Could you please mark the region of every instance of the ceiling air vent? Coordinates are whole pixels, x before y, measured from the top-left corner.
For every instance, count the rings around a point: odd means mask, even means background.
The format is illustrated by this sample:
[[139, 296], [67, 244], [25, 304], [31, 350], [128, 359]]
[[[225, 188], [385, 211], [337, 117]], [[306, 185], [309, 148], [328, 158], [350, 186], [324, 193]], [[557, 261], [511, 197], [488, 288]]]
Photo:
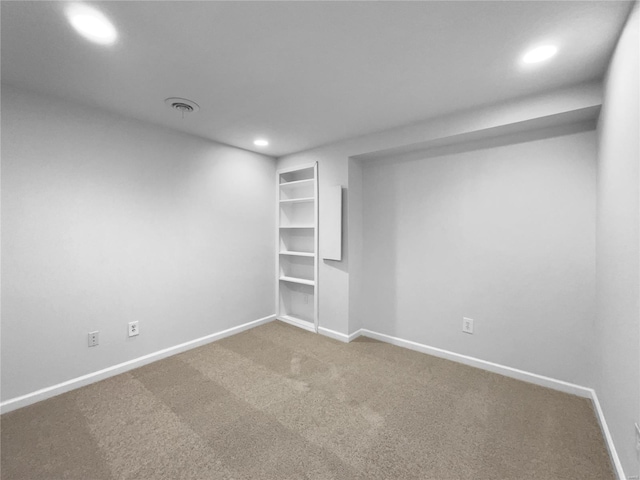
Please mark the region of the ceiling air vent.
[[194, 102], [190, 100], [176, 97], [172, 97], [165, 100], [167, 107], [173, 110], [180, 112], [183, 119], [186, 114], [192, 113], [198, 111], [200, 107]]

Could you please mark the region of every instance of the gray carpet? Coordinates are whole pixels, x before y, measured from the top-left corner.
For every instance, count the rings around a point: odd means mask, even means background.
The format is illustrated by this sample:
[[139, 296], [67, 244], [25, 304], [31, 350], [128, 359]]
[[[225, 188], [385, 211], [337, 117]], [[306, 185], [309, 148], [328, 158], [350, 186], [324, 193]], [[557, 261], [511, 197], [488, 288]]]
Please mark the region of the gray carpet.
[[590, 401], [364, 338], [345, 344], [277, 322], [272, 323], [1, 416], [1, 479], [234, 479], [297, 479], [546, 480], [602, 480], [615, 479]]

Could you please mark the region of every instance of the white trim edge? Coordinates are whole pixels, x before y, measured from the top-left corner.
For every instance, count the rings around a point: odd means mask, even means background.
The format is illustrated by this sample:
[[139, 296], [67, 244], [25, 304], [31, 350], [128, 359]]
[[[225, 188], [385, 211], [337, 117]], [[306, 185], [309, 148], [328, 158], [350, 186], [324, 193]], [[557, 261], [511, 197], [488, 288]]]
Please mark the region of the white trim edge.
[[128, 371], [167, 357], [186, 351], [267, 323], [275, 319], [277, 315], [273, 314], [235, 327], [234, 327], [161, 350], [91, 373], [17, 397], [10, 399], [0, 403], [0, 413], [6, 413], [23, 407], [96, 382]]
[[[619, 480], [625, 480], [626, 478], [602, 409], [594, 389], [585, 387], [548, 377], [483, 360], [434, 347], [376, 332], [365, 329], [361, 329], [351, 335], [360, 335], [398, 346], [413, 350], [485, 370], [519, 380], [589, 399], [592, 401], [596, 416], [601, 428], [614, 470]], [[347, 336], [338, 332], [328, 331], [346, 338]]]
[[601, 428], [614, 470], [617, 476], [618, 480], [625, 480], [626, 478], [621, 462], [618, 455], [602, 409], [595, 390], [591, 389], [591, 391], [593, 406], [599, 423]]
[[339, 332], [323, 327], [319, 326], [317, 332], [323, 335], [345, 343], [349, 343], [361, 335], [362, 330], [358, 330], [348, 335], [343, 333]]

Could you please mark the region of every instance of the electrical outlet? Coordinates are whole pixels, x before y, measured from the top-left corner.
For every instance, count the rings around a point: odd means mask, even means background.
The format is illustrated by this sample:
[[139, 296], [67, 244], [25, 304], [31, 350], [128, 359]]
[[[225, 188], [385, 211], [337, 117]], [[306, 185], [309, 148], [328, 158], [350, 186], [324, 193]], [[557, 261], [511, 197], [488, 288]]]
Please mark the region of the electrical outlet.
[[129, 322], [128, 327], [128, 333], [129, 337], [135, 336], [139, 335], [139, 328], [138, 321], [132, 321], [134, 322]]
[[640, 451], [640, 425], [637, 423], [635, 423], [635, 433], [636, 445], [636, 449], [639, 453]]
[[464, 333], [473, 334], [474, 320], [470, 318], [463, 317], [463, 323], [462, 330]]
[[93, 331], [95, 332], [90, 332], [88, 335], [88, 346], [91, 347], [97, 346], [99, 343], [99, 331]]

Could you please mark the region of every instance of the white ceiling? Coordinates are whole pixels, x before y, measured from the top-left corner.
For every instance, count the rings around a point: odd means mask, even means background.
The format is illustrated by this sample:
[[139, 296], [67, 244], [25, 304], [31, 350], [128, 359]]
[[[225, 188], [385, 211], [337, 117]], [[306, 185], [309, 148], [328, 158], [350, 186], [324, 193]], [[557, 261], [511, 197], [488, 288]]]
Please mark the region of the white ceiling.
[[[90, 43], [73, 32], [63, 13], [66, 2], [2, 2], [2, 82], [109, 110], [235, 146], [279, 156], [338, 140], [407, 124], [454, 111], [539, 92], [601, 77], [631, 6], [629, 2], [608, 1], [336, 2], [97, 2], [93, 3], [113, 21], [121, 37], [112, 48]], [[523, 68], [517, 61], [525, 49], [540, 43], [556, 43], [561, 51], [550, 63]], [[163, 104], [166, 97], [185, 97], [198, 103], [202, 110], [183, 119]], [[272, 145], [261, 150], [251, 143], [257, 135], [268, 137]]]

